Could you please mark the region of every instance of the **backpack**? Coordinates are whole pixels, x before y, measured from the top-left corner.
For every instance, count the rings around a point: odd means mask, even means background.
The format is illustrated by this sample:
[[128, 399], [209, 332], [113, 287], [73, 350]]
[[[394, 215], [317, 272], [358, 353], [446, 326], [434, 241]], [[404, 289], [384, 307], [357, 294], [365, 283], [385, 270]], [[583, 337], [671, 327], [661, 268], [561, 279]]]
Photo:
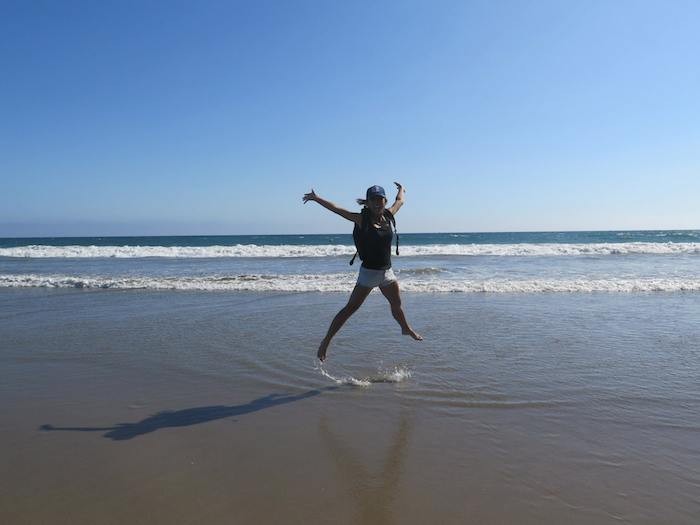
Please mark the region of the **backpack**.
[[[365, 206], [361, 211], [361, 224], [359, 225], [355, 223], [353, 231], [353, 238], [356, 249], [356, 252], [348, 264], [353, 265], [356, 258], [359, 254], [360, 260], [364, 260], [364, 248], [362, 244], [363, 233], [366, 232], [369, 227], [371, 219], [369, 209]], [[396, 255], [399, 256], [399, 237], [394, 216], [389, 210], [385, 209], [384, 212], [384, 216], [390, 223], [393, 227], [393, 232], [396, 237]]]

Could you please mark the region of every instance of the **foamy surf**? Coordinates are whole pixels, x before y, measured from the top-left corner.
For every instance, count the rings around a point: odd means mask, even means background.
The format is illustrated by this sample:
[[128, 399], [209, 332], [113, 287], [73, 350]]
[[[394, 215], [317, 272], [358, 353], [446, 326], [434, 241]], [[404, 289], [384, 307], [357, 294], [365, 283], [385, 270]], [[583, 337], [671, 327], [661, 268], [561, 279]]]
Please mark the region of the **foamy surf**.
[[[353, 272], [327, 274], [260, 274], [163, 277], [112, 277], [68, 275], [14, 274], [0, 274], [0, 288], [50, 288], [176, 290], [193, 291], [301, 292], [347, 292], [352, 289], [357, 275]], [[490, 294], [507, 293], [521, 294], [536, 293], [640, 293], [669, 292], [700, 292], [700, 279], [691, 277], [683, 278], [622, 278], [612, 277], [601, 279], [455, 279], [440, 279], [430, 274], [425, 276], [415, 275], [400, 279], [402, 291], [417, 293], [486, 293]]]
[[329, 373], [322, 362], [315, 368], [320, 371], [321, 375], [339, 385], [347, 385], [363, 387], [368, 387], [376, 383], [400, 383], [409, 379], [412, 375], [412, 371], [405, 367], [395, 367], [392, 369], [379, 369], [375, 375], [362, 378], [356, 378], [350, 375], [345, 375], [337, 377]]
[[[73, 245], [66, 246], [38, 245], [0, 248], [0, 257], [23, 258], [242, 258], [279, 258], [352, 256], [355, 251], [355, 246], [338, 244], [316, 245], [270, 245], [238, 244], [234, 245], [190, 246], [91, 246]], [[623, 242], [619, 243], [525, 243], [503, 244], [447, 244], [401, 245], [401, 257], [456, 256], [536, 257], [629, 255], [640, 254], [666, 255], [681, 254], [700, 254], [700, 243], [692, 242], [679, 243], [667, 242]]]

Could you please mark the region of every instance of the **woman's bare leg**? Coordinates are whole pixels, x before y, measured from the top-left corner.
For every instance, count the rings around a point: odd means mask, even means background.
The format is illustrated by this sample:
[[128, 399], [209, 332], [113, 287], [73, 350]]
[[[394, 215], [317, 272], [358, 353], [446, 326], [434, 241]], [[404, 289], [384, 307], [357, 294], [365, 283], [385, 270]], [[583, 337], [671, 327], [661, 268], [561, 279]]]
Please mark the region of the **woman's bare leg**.
[[359, 308], [371, 291], [373, 289], [356, 285], [345, 307], [340, 310], [331, 323], [327, 333], [320, 345], [316, 356], [322, 361], [325, 361], [327, 348], [332, 338], [355, 311]]
[[423, 340], [423, 337], [412, 329], [408, 324], [401, 306], [401, 301], [398, 282], [394, 281], [383, 287], [379, 287], [382, 294], [386, 297], [390, 304], [392, 315], [402, 328], [402, 334], [409, 335], [416, 340]]

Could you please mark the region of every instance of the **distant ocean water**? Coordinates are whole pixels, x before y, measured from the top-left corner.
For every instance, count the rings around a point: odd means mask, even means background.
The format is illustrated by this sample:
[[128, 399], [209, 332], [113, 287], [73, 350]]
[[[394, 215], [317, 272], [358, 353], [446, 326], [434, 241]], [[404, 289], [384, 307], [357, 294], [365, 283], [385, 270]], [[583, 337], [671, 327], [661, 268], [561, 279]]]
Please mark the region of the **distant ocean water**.
[[[351, 234], [331, 235], [307, 235], [11, 238], [0, 239], [0, 287], [190, 290], [218, 291], [348, 292], [354, 283], [359, 264], [347, 265], [354, 252]], [[401, 234], [400, 255], [392, 258], [403, 290], [422, 293], [453, 292], [471, 293], [694, 292], [700, 291], [700, 230], [658, 230], [652, 231], [471, 233], [443, 233]]]

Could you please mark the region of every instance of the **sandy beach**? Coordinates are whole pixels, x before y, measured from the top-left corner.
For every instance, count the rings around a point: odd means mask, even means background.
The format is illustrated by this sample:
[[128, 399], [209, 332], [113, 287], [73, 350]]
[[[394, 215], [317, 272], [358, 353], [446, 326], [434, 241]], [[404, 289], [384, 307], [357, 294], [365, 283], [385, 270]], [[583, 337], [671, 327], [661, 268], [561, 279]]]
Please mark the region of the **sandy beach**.
[[700, 312], [700, 298], [693, 294], [653, 295], [405, 295], [405, 308], [427, 340], [419, 344], [402, 337], [377, 292], [338, 335], [322, 372], [313, 358], [319, 338], [345, 297], [341, 294], [275, 294], [7, 289], [0, 291], [3, 445], [0, 512], [2, 523], [386, 523], [694, 523], [700, 512], [700, 400], [696, 388], [700, 349], [695, 323]]

